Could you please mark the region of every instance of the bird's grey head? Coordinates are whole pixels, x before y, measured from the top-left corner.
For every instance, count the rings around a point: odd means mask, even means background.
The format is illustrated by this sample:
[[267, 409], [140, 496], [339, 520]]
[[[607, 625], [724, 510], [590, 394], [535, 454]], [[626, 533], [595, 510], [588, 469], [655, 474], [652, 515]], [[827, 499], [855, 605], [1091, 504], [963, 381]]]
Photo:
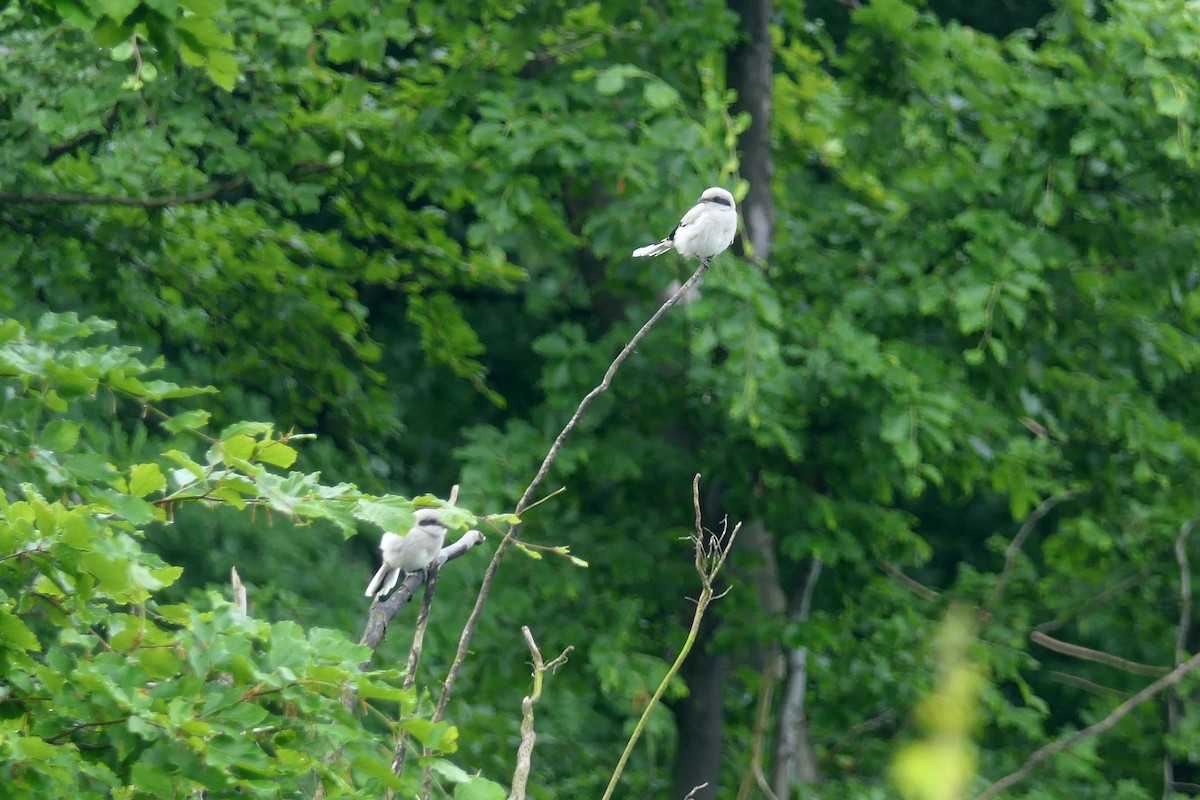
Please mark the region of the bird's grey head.
[[723, 188], [719, 187], [710, 187], [703, 192], [700, 199], [700, 203], [709, 203], [726, 206], [736, 211], [735, 201], [731, 193]]
[[415, 512], [415, 522], [417, 526], [431, 531], [439, 529], [444, 529], [448, 527], [441, 519], [437, 509], [420, 509]]

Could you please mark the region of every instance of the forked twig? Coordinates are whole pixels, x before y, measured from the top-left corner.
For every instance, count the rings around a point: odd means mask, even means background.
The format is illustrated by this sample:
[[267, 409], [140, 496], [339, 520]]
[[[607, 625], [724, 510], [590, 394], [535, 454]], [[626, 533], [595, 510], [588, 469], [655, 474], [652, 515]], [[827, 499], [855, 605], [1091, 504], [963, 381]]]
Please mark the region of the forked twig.
[[713, 535], [703, 527], [699, 493], [700, 474], [696, 474], [693, 483], [693, 501], [695, 516], [695, 532], [693, 536], [695, 547], [695, 568], [701, 582], [701, 592], [696, 601], [696, 607], [690, 630], [680, 652], [646, 705], [614, 770], [601, 800], [610, 800], [635, 746], [647, 723], [650, 714], [658, 704], [667, 687], [685, 661], [697, 638], [706, 609], [712, 600], [721, 598], [729, 589], [717, 592], [714, 586], [715, 580], [727, 559], [741, 526], [738, 522], [732, 530], [728, 531], [728, 520], [724, 521], [723, 532], [729, 535], [720, 537]]
[[533, 707], [540, 698], [545, 673], [554, 669], [566, 662], [568, 654], [574, 649], [569, 645], [560, 655], [548, 663], [544, 663], [543, 658], [528, 626], [523, 626], [521, 631], [533, 658], [533, 688], [531, 694], [523, 699], [522, 705], [523, 715], [521, 727], [521, 737], [518, 749], [511, 790], [508, 800], [524, 800], [530, 771], [532, 754], [536, 740]]

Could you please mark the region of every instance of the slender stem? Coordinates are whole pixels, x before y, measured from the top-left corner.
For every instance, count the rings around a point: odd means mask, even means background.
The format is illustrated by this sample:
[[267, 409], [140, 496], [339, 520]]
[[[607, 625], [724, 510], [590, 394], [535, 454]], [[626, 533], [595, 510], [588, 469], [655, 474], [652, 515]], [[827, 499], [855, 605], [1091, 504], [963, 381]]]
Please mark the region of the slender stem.
[[[575, 428], [594, 399], [608, 389], [618, 369], [659, 320], [690, 291], [708, 268], [708, 261], [703, 261], [690, 278], [676, 290], [635, 334], [611, 363], [601, 382], [582, 399], [574, 413], [554, 441], [538, 470], [517, 504], [515, 512], [518, 516], [530, 507], [534, 494], [542, 484], [552, 464], [557, 457], [566, 439]], [[511, 527], [500, 542], [486, 570], [473, 608], [463, 629], [455, 657], [447, 674], [440, 698], [431, 720], [436, 723], [442, 719], [484, 607], [490, 594], [500, 562], [515, 539], [520, 525]]]
[[714, 593], [714, 581], [727, 559], [741, 526], [737, 524], [727, 537], [714, 537], [709, 545], [705, 544], [705, 530], [702, 523], [699, 495], [699, 483], [701, 475], [697, 474], [693, 482], [693, 502], [696, 531], [693, 538], [695, 545], [695, 567], [701, 581], [701, 591], [688, 635], [677, 657], [645, 707], [616, 766], [601, 800], [610, 800], [636, 744], [647, 724], [649, 716], [657, 705], [669, 684], [678, 672], [696, 641], [706, 609], [710, 602], [723, 596], [725, 591], [718, 594]]

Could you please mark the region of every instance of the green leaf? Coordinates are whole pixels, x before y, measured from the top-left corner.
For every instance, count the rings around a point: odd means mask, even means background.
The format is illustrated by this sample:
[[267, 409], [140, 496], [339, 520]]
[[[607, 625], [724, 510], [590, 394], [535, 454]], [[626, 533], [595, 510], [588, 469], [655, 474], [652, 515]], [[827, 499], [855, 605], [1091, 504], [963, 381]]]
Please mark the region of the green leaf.
[[155, 463], [147, 463], [134, 466], [131, 470], [129, 480], [129, 493], [135, 497], [144, 497], [154, 492], [166, 490], [166, 480], [159, 466]]
[[599, 74], [596, 80], [596, 89], [601, 95], [612, 96], [622, 91], [628, 78], [639, 75], [641, 71], [637, 68], [627, 64], [619, 64], [610, 67]]
[[138, 6], [141, 0], [99, 0], [99, 4], [104, 13], [116, 23], [122, 23]]
[[403, 533], [412, 527], [414, 521], [412, 501], [398, 496], [384, 496], [374, 499], [357, 501], [353, 513], [356, 518], [376, 525], [384, 530]]
[[132, 765], [131, 775], [133, 783], [139, 792], [147, 795], [163, 797], [170, 797], [175, 795], [175, 788], [171, 776], [173, 770], [169, 770], [144, 760], [139, 760]]
[[455, 787], [454, 795], [455, 800], [503, 800], [507, 795], [506, 790], [500, 785], [487, 779], [475, 776], [462, 783], [458, 783]]
[[205, 66], [210, 79], [218, 86], [231, 92], [240, 73], [236, 60], [231, 54], [222, 52], [209, 53]]
[[118, 62], [127, 60], [133, 57], [134, 51], [134, 47], [131, 40], [125, 40], [112, 48], [111, 52], [111, 56], [113, 60]]
[[70, 420], [54, 420], [47, 424], [39, 439], [40, 446], [48, 450], [59, 452], [71, 450], [78, 441], [81, 428], [80, 424]]
[[292, 466], [298, 455], [295, 449], [279, 441], [271, 441], [263, 444], [257, 451], [255, 455], [257, 461], [284, 468]]
[[646, 83], [643, 90], [644, 98], [651, 107], [660, 110], [672, 107], [678, 104], [680, 100], [679, 92], [666, 83], [658, 81], [651, 81]]
[[139, 498], [113, 490], [106, 490], [99, 493], [109, 508], [116, 514], [137, 526], [144, 526], [164, 517], [163, 512], [147, 502]]
[[211, 417], [210, 411], [200, 409], [194, 409], [177, 414], [166, 420], [161, 424], [165, 429], [173, 433], [178, 433], [184, 430], [193, 430], [201, 428], [207, 425]]
[[0, 606], [0, 648], [16, 651], [40, 651], [42, 648], [35, 634], [25, 625], [23, 621], [6, 609]]

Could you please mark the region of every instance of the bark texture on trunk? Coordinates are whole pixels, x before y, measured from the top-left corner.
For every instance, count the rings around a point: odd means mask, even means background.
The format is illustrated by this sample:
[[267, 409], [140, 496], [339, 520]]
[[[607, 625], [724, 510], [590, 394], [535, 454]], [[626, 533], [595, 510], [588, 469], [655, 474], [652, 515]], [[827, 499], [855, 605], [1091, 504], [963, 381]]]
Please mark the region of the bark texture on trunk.
[[770, 148], [770, 135], [772, 111], [772, 61], [773, 51], [770, 33], [770, 22], [773, 8], [771, 0], [729, 0], [730, 7], [740, 18], [738, 43], [729, 54], [727, 65], [727, 83], [737, 94], [734, 112], [748, 112], [752, 123], [739, 139], [740, 173], [749, 183], [749, 191], [741, 205], [745, 235], [750, 244], [753, 258], [763, 264], [769, 258], [775, 218], [772, 194], [773, 161]]

